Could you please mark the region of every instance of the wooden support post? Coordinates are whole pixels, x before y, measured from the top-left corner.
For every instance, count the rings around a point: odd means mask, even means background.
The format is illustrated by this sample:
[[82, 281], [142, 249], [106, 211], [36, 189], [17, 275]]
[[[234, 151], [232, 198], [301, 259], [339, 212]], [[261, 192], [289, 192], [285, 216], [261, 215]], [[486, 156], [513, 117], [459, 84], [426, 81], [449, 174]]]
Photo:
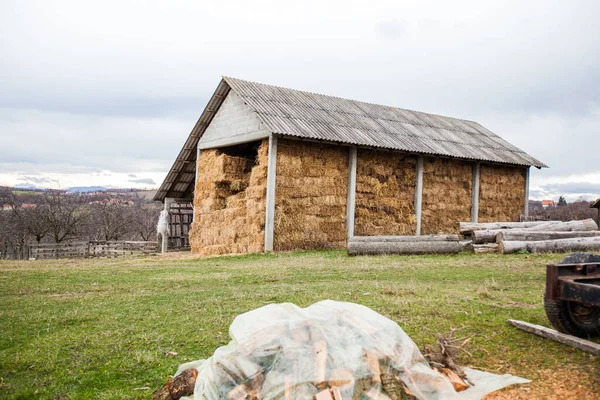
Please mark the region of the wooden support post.
[[525, 202], [523, 212], [524, 216], [527, 217], [529, 216], [529, 192], [530, 172], [530, 167], [526, 167], [525, 178]]
[[265, 228], [265, 241], [264, 248], [265, 252], [273, 251], [274, 235], [275, 200], [276, 173], [277, 151], [277, 136], [271, 134], [269, 138], [268, 151], [268, 161], [267, 182], [266, 205]]
[[[171, 230], [170, 222], [169, 220], [168, 227], [168, 232], [170, 232], [166, 235], [162, 234], [162, 240], [161, 253], [166, 253], [168, 249], [168, 242]], [[172, 198], [171, 198], [165, 198], [164, 201], [164, 208], [168, 213], [173, 200]]]
[[596, 356], [600, 356], [600, 344], [556, 331], [552, 329], [522, 321], [509, 319], [508, 322], [514, 326], [524, 331], [573, 347]]
[[416, 169], [416, 183], [414, 205], [416, 220], [416, 234], [417, 236], [421, 235], [421, 227], [422, 205], [423, 177], [423, 162], [424, 164], [423, 156], [419, 155], [417, 158]]
[[480, 162], [476, 162], [473, 167], [472, 193], [471, 221], [471, 222], [476, 223], [478, 222], [479, 202], [480, 180]]
[[349, 148], [348, 180], [347, 212], [346, 221], [347, 237], [350, 238], [354, 236], [355, 214], [355, 207], [356, 185], [357, 161], [357, 148], [353, 146]]

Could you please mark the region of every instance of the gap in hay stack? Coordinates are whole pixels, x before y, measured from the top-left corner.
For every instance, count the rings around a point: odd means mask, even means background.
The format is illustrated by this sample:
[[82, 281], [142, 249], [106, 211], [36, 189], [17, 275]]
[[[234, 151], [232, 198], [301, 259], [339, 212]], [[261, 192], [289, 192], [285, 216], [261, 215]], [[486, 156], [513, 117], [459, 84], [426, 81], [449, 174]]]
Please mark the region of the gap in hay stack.
[[357, 154], [357, 176], [355, 222], [355, 235], [360, 236], [385, 235], [414, 235], [416, 231], [416, 218], [414, 214], [414, 199], [416, 180], [415, 166], [416, 158], [402, 153], [360, 149]]
[[525, 185], [524, 168], [520, 167], [498, 166], [486, 165], [482, 164], [480, 171], [479, 217], [478, 215], [478, 222], [513, 221], [519, 221], [519, 218], [523, 211], [525, 199]]
[[472, 193], [472, 163], [461, 160], [434, 158], [427, 158], [424, 160], [423, 177], [422, 214], [422, 234], [447, 234], [456, 232], [456, 225], [459, 221], [470, 220]]
[[201, 153], [198, 163], [198, 179], [196, 183], [194, 201], [195, 215], [190, 234], [190, 243], [193, 251], [204, 256], [256, 252], [264, 251], [264, 231], [268, 142], [265, 140], [239, 146], [232, 146], [227, 148], [206, 150]]
[[348, 148], [337, 146], [288, 140], [279, 140], [278, 145], [274, 232], [274, 250], [281, 251], [299, 249], [316, 249], [327, 248], [338, 249], [345, 248], [346, 240], [346, 202], [348, 190]]

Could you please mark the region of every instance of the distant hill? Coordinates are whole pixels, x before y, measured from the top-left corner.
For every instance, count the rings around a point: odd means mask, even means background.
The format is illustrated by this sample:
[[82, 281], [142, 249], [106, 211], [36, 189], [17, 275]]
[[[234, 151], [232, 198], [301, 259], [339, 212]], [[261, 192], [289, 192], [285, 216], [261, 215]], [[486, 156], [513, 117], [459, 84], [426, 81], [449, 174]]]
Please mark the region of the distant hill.
[[73, 187], [66, 189], [66, 191], [83, 193], [92, 192], [102, 191], [106, 191], [109, 189], [108, 188], [101, 186], [85, 186], [83, 187]]

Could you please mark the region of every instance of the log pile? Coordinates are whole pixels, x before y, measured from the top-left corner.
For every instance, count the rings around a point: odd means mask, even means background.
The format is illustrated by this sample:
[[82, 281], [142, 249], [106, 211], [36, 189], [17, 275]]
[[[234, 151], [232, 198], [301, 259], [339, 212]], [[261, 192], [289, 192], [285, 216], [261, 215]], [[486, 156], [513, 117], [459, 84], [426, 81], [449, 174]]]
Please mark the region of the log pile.
[[496, 223], [471, 223], [463, 222], [459, 223], [459, 230], [461, 234], [471, 238], [473, 251], [477, 253], [492, 252], [498, 252], [508, 254], [526, 251], [532, 253], [600, 250], [600, 232], [596, 223], [592, 218], [584, 220], [563, 222], [559, 221], [500, 222]]
[[[339, 313], [338, 318], [326, 321], [305, 320], [276, 328], [272, 326], [258, 331], [239, 343], [235, 351], [211, 361], [215, 390], [209, 397], [233, 400], [283, 399], [346, 400], [354, 399], [413, 400], [418, 399], [402, 379], [409, 381], [419, 397], [424, 398], [419, 388], [434, 392], [451, 390], [462, 391], [470, 386], [462, 369], [455, 364], [454, 354], [428, 351], [425, 357], [436, 364], [431, 366], [441, 374], [436, 377], [410, 370], [400, 366], [398, 357], [404, 357], [404, 352], [408, 351], [417, 363], [426, 361], [416, 349], [400, 348], [400, 341], [395, 346], [377, 345], [394, 339], [386, 329], [382, 330], [347, 313]], [[196, 369], [187, 369], [153, 393], [152, 400], [178, 400], [183, 396], [192, 396], [198, 374]], [[337, 328], [333, 331], [339, 333], [333, 341], [330, 335], [333, 330], [323, 329], [323, 323]], [[452, 344], [446, 344], [445, 351], [452, 352]], [[361, 336], [371, 338], [366, 340], [360, 340]]]

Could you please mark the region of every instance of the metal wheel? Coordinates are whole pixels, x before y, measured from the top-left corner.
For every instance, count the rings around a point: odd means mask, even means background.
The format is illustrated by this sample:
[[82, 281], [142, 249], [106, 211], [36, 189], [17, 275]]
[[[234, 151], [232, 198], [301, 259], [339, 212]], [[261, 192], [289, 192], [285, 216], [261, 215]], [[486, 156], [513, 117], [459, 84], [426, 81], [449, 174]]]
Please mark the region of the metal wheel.
[[[580, 337], [585, 338], [600, 336], [600, 307], [589, 306], [584, 304], [570, 301], [560, 300], [549, 301], [544, 299], [544, 307], [549, 320], [558, 331]], [[558, 264], [564, 264], [594, 262], [600, 261], [600, 256], [589, 253], [575, 253], [564, 258]]]

